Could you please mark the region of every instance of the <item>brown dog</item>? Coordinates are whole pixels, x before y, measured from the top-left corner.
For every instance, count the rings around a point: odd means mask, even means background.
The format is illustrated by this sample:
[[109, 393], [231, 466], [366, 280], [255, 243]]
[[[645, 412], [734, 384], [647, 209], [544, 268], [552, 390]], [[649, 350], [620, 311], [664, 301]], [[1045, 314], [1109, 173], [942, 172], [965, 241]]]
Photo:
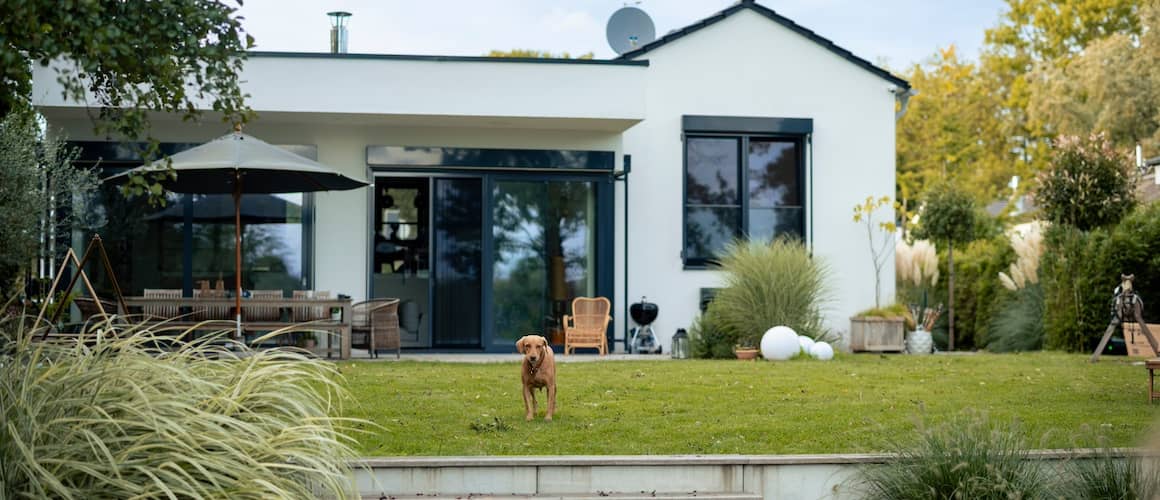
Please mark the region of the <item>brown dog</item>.
[[538, 408], [533, 389], [547, 388], [548, 405], [545, 420], [552, 420], [556, 405], [556, 376], [553, 350], [545, 337], [538, 335], [528, 335], [519, 339], [516, 343], [517, 351], [524, 356], [521, 364], [523, 393], [527, 421], [531, 421], [537, 412]]

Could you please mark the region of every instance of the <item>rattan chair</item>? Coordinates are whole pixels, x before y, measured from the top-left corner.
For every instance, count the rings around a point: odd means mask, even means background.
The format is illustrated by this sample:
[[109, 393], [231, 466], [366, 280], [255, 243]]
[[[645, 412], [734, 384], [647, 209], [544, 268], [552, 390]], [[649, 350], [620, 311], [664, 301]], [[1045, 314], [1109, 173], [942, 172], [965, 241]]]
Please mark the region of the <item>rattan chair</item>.
[[610, 313], [611, 307], [609, 300], [603, 297], [590, 298], [578, 297], [572, 301], [572, 314], [563, 316], [563, 322], [565, 341], [564, 354], [572, 354], [577, 347], [596, 347], [602, 356], [607, 354], [607, 343], [606, 336], [607, 326], [611, 319]]
[[[147, 305], [142, 307], [142, 312], [145, 316], [160, 319], [170, 319], [178, 317], [180, 314], [178, 305], [158, 305]], [[143, 290], [143, 297], [148, 298], [182, 298], [182, 289], [149, 289], [147, 288]]]
[[367, 348], [372, 358], [377, 358], [377, 348], [395, 348], [397, 360], [401, 357], [401, 342], [398, 313], [399, 299], [372, 299], [351, 305], [352, 316], [351, 321], [352, 338], [351, 343], [352, 347]]

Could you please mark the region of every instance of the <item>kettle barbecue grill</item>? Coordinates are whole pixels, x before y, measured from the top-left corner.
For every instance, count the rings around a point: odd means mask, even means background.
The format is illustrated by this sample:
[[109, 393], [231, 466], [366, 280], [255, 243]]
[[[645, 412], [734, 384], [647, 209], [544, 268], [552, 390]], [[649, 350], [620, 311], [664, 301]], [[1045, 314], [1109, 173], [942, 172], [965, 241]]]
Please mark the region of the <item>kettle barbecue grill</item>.
[[645, 353], [652, 354], [660, 354], [662, 348], [655, 335], [651, 326], [660, 311], [656, 303], [649, 303], [643, 295], [641, 301], [637, 303], [631, 304], [629, 312], [632, 319], [638, 326], [631, 329], [631, 339], [627, 347], [628, 353], [637, 354]]

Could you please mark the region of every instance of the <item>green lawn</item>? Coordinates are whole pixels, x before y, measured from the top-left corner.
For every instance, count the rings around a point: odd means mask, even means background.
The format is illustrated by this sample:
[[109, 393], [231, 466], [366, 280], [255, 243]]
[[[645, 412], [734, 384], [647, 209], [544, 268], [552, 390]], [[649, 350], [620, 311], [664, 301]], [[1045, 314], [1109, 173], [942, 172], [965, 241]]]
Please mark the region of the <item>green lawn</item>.
[[344, 362], [339, 365], [357, 402], [348, 406], [347, 416], [370, 419], [383, 427], [360, 437], [360, 452], [367, 456], [410, 455], [697, 454], [796, 454], [882, 451], [885, 439], [910, 433], [920, 413], [932, 423], [970, 407], [1002, 421], [1019, 420], [1032, 448], [1060, 448], [1093, 443], [1085, 438], [1102, 431], [1114, 446], [1135, 446], [1160, 412], [1160, 405], [1149, 405], [1146, 396], [1146, 370], [1119, 357], [1104, 356], [1099, 364], [1089, 364], [1085, 355], [1035, 353], [1031, 354], [922, 356], [858, 354], [841, 356], [830, 362], [801, 359], [788, 362], [694, 361], [626, 361], [558, 364], [558, 412], [553, 422], [524, 422], [518, 365], [400, 362]]

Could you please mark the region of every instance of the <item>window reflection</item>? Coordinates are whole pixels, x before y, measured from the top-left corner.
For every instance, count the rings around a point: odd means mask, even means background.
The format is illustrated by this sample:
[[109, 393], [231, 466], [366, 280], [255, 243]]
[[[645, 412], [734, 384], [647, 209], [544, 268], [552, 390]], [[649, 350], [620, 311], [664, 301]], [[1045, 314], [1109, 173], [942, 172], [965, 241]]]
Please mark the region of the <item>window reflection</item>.
[[592, 296], [595, 292], [595, 190], [592, 182], [534, 182], [502, 181], [495, 183], [493, 191], [493, 239], [494, 245], [493, 304], [496, 337], [510, 341], [530, 332], [543, 332], [555, 343], [562, 343], [561, 320], [567, 313], [572, 299], [578, 296]]
[[[235, 277], [235, 227], [233, 198], [228, 195], [209, 195], [167, 194], [165, 206], [151, 206], [142, 198], [125, 198], [115, 186], [102, 186], [91, 205], [97, 220], [104, 221], [92, 230], [101, 236], [120, 286], [126, 294], [139, 295], [146, 288], [184, 289], [197, 288], [202, 280], [213, 288], [220, 280], [226, 290], [232, 289]], [[241, 203], [243, 289], [280, 289], [286, 292], [307, 287], [304, 254], [304, 244], [303, 193], [270, 195], [245, 194]], [[112, 295], [112, 284], [101, 265], [87, 268], [99, 293]], [[81, 250], [87, 242], [87, 235], [78, 233], [73, 236], [74, 246]]]
[[[684, 258], [687, 265], [699, 266], [708, 263], [734, 238], [745, 235], [751, 238], [768, 240], [781, 235], [802, 236], [804, 232], [803, 192], [800, 141], [792, 138], [741, 136], [686, 137]], [[743, 145], [747, 153], [743, 156], [739, 153]]]

